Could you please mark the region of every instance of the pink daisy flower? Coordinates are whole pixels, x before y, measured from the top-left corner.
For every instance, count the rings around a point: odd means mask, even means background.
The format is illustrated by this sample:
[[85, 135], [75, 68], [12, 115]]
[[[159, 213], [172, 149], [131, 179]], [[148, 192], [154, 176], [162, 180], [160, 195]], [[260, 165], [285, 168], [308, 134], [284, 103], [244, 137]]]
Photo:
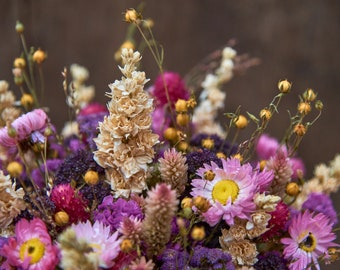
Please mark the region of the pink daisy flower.
[[[7, 127], [0, 128], [0, 145], [7, 147], [11, 147], [16, 146], [17, 142], [19, 142], [29, 137], [34, 133], [36, 138], [40, 133], [35, 133], [41, 130], [46, 127], [48, 119], [47, 115], [44, 111], [40, 109], [36, 109], [21, 116], [12, 122], [11, 126], [16, 132], [16, 136], [12, 137], [9, 136]], [[44, 137], [41, 134], [40, 137]]]
[[2, 248], [0, 251], [0, 255], [4, 256], [7, 260], [4, 264], [5, 269], [13, 269], [10, 267], [17, 267], [21, 269], [28, 270], [54, 269], [59, 261], [58, 253], [59, 254], [58, 248], [52, 244], [50, 236], [47, 231], [45, 223], [41, 220], [35, 217], [33, 220], [29, 221], [25, 219], [21, 219], [16, 225], [15, 230], [15, 237], [9, 238], [7, 243]]
[[114, 260], [118, 255], [120, 251], [120, 245], [121, 241], [118, 237], [118, 231], [112, 234], [110, 232], [111, 228], [102, 224], [102, 223], [97, 221], [92, 225], [89, 220], [84, 223], [73, 224], [71, 227], [75, 232], [78, 239], [82, 239], [89, 243], [93, 250], [86, 255], [91, 256], [98, 256], [99, 267], [105, 268], [109, 268], [113, 267], [115, 263]]
[[[262, 186], [267, 185], [272, 176], [272, 172], [259, 172], [258, 170], [254, 170], [250, 164], [241, 165], [239, 159], [230, 159], [226, 160], [222, 159], [223, 168], [219, 168], [214, 162], [211, 162], [211, 166], [204, 163], [204, 167], [199, 169], [196, 173], [202, 178], [194, 179], [192, 181], [193, 188], [191, 194], [193, 197], [200, 196], [206, 198], [209, 202], [211, 206], [208, 211], [202, 214], [206, 221], [210, 226], [214, 226], [219, 222], [221, 218], [230, 225], [233, 225], [235, 217], [238, 217], [242, 219], [248, 219], [250, 214], [254, 211], [256, 207], [253, 198], [256, 192], [260, 190]], [[206, 180], [205, 176], [207, 171], [215, 177], [211, 180]]]
[[323, 214], [320, 213], [315, 216], [313, 212], [305, 211], [304, 213], [300, 213], [293, 217], [289, 230], [290, 238], [284, 238], [280, 240], [285, 246], [283, 253], [285, 258], [290, 261], [289, 270], [311, 269], [312, 263], [316, 269], [320, 269], [318, 261], [318, 257], [327, 255], [328, 248], [332, 246], [338, 246], [337, 244], [331, 241], [335, 240], [336, 236], [332, 231], [332, 224], [329, 218]]

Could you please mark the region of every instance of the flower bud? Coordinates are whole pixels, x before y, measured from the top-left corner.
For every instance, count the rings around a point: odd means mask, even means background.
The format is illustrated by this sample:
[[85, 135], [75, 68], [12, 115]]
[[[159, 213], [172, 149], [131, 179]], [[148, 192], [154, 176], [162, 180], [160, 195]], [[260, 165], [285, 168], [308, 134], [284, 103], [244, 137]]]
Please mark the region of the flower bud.
[[193, 227], [193, 228], [191, 232], [191, 238], [196, 241], [200, 241], [204, 239], [205, 237], [205, 232], [204, 227], [200, 227], [197, 226]]
[[58, 212], [54, 215], [54, 219], [57, 225], [60, 226], [64, 226], [68, 224], [69, 222], [69, 215], [64, 211], [60, 211]]
[[243, 129], [248, 125], [248, 121], [247, 118], [243, 115], [240, 115], [234, 119], [234, 125], [237, 126], [235, 127], [239, 129]]
[[188, 108], [192, 108], [196, 107], [197, 103], [195, 99], [194, 98], [190, 98], [187, 102], [187, 106]]
[[49, 126], [45, 128], [44, 132], [44, 136], [47, 137], [51, 136], [53, 133], [53, 131], [51, 127]]
[[128, 40], [126, 40], [121, 46], [120, 48], [123, 49], [123, 48], [130, 49], [134, 50], [135, 49], [135, 45], [133, 44], [134, 43]]
[[189, 115], [186, 113], [179, 113], [181, 114], [177, 114], [176, 119], [176, 123], [181, 126], [185, 126], [189, 123], [190, 119]]
[[182, 199], [181, 203], [181, 207], [184, 208], [191, 208], [192, 206], [192, 198], [186, 197]]
[[207, 212], [208, 210], [211, 206], [209, 202], [206, 198], [200, 196], [196, 196], [198, 197], [193, 198], [193, 205], [199, 210], [203, 213]]
[[221, 159], [225, 159], [228, 157], [222, 152], [217, 152], [216, 155], [216, 157]]
[[188, 219], [190, 219], [190, 216], [191, 218], [193, 212], [192, 208], [185, 207], [187, 208], [183, 208], [182, 211], [184, 217]]
[[212, 170], [208, 170], [204, 172], [204, 179], [210, 181], [211, 181], [215, 178], [215, 174]]
[[47, 57], [45, 52], [43, 50], [39, 49], [35, 51], [33, 55], [33, 61], [39, 64], [41, 64], [46, 58]]
[[317, 100], [315, 103], [315, 107], [318, 111], [322, 111], [323, 109], [323, 104], [321, 100]]
[[178, 99], [176, 103], [175, 104], [175, 109], [177, 113], [183, 113], [187, 112], [187, 104], [186, 100], [182, 99]]
[[260, 163], [260, 171], [263, 171], [265, 169], [267, 161], [265, 160], [261, 160]]
[[26, 108], [32, 106], [33, 102], [34, 104], [34, 100], [32, 96], [33, 95], [27, 94], [23, 94], [20, 100], [20, 101], [23, 107], [24, 106]]
[[123, 239], [120, 245], [120, 248], [122, 252], [127, 253], [132, 250], [133, 246], [133, 244], [131, 240], [129, 239]]
[[98, 182], [99, 181], [99, 177], [98, 172], [92, 170], [88, 170], [90, 171], [87, 171], [84, 177], [84, 181], [89, 185], [96, 185]]
[[165, 130], [163, 136], [164, 134], [164, 138], [170, 141], [176, 141], [178, 140], [178, 136], [177, 131], [175, 128], [171, 127], [170, 127]]
[[23, 84], [24, 80], [25, 79], [21, 76], [17, 76], [19, 77], [14, 77], [14, 83], [19, 86], [21, 86]]
[[14, 161], [10, 162], [7, 166], [6, 169], [11, 177], [17, 178], [18, 177], [22, 174], [23, 170], [23, 168], [22, 164], [16, 161]]
[[20, 58], [17, 58], [15, 59], [13, 64], [15, 68], [17, 68], [24, 69], [26, 65], [26, 62], [24, 58], [18, 57]]
[[186, 227], [186, 223], [184, 219], [180, 217], [176, 218], [176, 223], [180, 230], [181, 229], [185, 229]]
[[278, 88], [280, 92], [285, 94], [290, 92], [291, 88], [291, 83], [287, 80], [283, 80], [278, 83]]
[[311, 102], [315, 100], [316, 96], [317, 96], [313, 90], [314, 89], [308, 89], [304, 92], [303, 96], [304, 100], [308, 102]]
[[296, 133], [299, 136], [304, 136], [306, 132], [307, 131], [305, 126], [302, 124], [300, 123], [295, 125], [293, 130], [295, 134]]
[[291, 182], [287, 184], [286, 189], [286, 194], [288, 194], [290, 196], [296, 197], [300, 191], [300, 189], [297, 183], [293, 182]]
[[137, 22], [137, 20], [141, 18], [140, 13], [139, 15], [135, 9], [128, 9], [127, 11], [126, 9], [125, 16], [125, 21], [129, 23], [133, 23]]
[[16, 32], [20, 34], [24, 32], [24, 26], [21, 22], [17, 21], [16, 24], [15, 28]]
[[210, 138], [205, 138], [207, 139], [203, 139], [201, 142], [202, 147], [209, 149], [212, 149], [214, 146], [214, 140]]
[[266, 109], [262, 109], [260, 112], [259, 116], [264, 120], [268, 120], [267, 121], [271, 119], [272, 115], [273, 114], [269, 111], [271, 110]]
[[14, 138], [17, 134], [17, 133], [16, 129], [12, 126], [9, 125], [7, 128], [7, 133], [9, 137]]
[[236, 153], [238, 154], [233, 155], [233, 158], [239, 159], [241, 163], [243, 160], [243, 158], [241, 154], [240, 153]]
[[148, 28], [152, 28], [154, 25], [154, 21], [151, 19], [145, 19], [143, 22], [143, 27]]
[[309, 103], [307, 102], [300, 102], [298, 105], [298, 111], [300, 114], [304, 114], [304, 115], [308, 114], [311, 110], [311, 107]]

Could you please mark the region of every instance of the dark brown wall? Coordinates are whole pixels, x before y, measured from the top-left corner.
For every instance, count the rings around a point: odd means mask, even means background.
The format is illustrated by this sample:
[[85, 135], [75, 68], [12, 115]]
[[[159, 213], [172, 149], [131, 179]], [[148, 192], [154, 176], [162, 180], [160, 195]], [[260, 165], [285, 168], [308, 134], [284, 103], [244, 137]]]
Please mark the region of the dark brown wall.
[[[272, 135], [281, 136], [287, 123], [286, 105], [294, 112], [298, 101], [297, 94], [310, 87], [316, 90], [325, 105], [324, 114], [303, 141], [299, 153], [304, 159], [311, 175], [314, 164], [331, 160], [337, 152], [340, 152], [339, 127], [340, 78], [338, 74], [340, 69], [339, 47], [340, 43], [340, 1], [303, 0], [299, 1], [265, 0], [222, 1], [212, 0], [173, 0], [169, 1], [147, 0], [143, 17], [152, 17], [155, 22], [154, 32], [157, 39], [165, 48], [165, 69], [177, 71], [183, 75], [210, 52], [222, 46], [231, 38], [237, 38], [236, 50], [241, 53], [247, 53], [262, 59], [261, 65], [253, 68], [244, 75], [233, 80], [226, 88], [228, 95], [226, 109], [231, 112], [241, 103], [243, 110], [256, 113], [269, 102], [276, 92], [276, 85], [279, 79], [287, 78], [293, 82], [293, 93], [289, 95], [280, 110], [280, 115], [269, 128]], [[141, 1], [123, 0], [95, 0], [0, 0], [0, 78], [12, 81], [10, 68], [13, 60], [20, 52], [20, 44], [14, 29], [15, 21], [19, 18], [25, 25], [28, 42], [48, 51], [48, 60], [44, 65], [45, 79], [49, 94], [45, 104], [50, 107], [52, 120], [59, 126], [67, 119], [67, 109], [63, 102], [61, 70], [72, 63], [78, 63], [87, 67], [91, 74], [89, 83], [96, 86], [98, 101], [105, 102], [104, 92], [108, 90], [108, 84], [121, 76], [113, 59], [113, 54], [124, 39], [127, 24], [122, 21], [122, 12], [127, 8], [137, 6]], [[157, 69], [149, 53], [145, 53], [142, 66], [152, 80], [157, 74]]]

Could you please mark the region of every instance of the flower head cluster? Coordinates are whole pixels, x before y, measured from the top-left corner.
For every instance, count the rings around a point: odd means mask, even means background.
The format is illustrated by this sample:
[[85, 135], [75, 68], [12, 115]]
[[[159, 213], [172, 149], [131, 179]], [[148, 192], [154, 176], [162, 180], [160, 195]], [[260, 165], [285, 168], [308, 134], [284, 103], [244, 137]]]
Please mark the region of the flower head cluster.
[[154, 155], [154, 151], [153, 147], [158, 141], [158, 136], [151, 132], [151, 113], [153, 110], [153, 102], [143, 90], [144, 86], [147, 81], [144, 72], [136, 71], [137, 65], [140, 60], [140, 54], [131, 50], [122, 49], [122, 58], [125, 65], [121, 70], [124, 76], [121, 81], [116, 81], [110, 85], [111, 91], [108, 95], [111, 99], [108, 105], [110, 115], [104, 118], [103, 122], [99, 124], [99, 134], [95, 141], [99, 150], [94, 152], [94, 158], [101, 167], [105, 168], [107, 178], [111, 183], [112, 188], [115, 192], [117, 196], [126, 195], [131, 192], [140, 192], [146, 188], [146, 184], [145, 180], [148, 172], [147, 164], [151, 162]]

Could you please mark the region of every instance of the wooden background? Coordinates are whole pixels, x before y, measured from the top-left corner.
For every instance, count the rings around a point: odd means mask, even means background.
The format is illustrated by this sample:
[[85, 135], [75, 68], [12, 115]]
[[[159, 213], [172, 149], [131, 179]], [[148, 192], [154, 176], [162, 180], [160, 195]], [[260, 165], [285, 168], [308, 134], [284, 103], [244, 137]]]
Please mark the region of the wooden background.
[[[154, 34], [165, 50], [165, 69], [179, 72], [183, 77], [189, 70], [209, 53], [223, 46], [229, 40], [233, 38], [237, 39], [236, 50], [240, 53], [248, 53], [261, 59], [261, 65], [251, 68], [246, 74], [236, 78], [226, 86], [227, 96], [226, 111], [234, 111], [240, 103], [243, 111], [255, 113], [268, 104], [277, 91], [276, 85], [279, 80], [286, 78], [293, 82], [293, 91], [285, 100], [280, 108], [280, 115], [276, 116], [268, 130], [271, 135], [281, 137], [288, 123], [286, 107], [295, 112], [298, 96], [307, 88], [313, 88], [324, 103], [325, 109], [321, 119], [310, 129], [299, 150], [299, 155], [303, 157], [308, 170], [308, 176], [312, 175], [314, 165], [331, 160], [340, 149], [339, 135], [340, 71], [339, 47], [340, 43], [340, 1], [303, 0], [299, 1], [263, 0], [224, 1], [220, 0], [145, 0], [144, 18], [150, 17], [155, 21]], [[122, 12], [128, 7], [136, 7], [142, 1], [132, 0], [71, 0], [0, 0], [0, 79], [5, 79], [11, 82], [11, 88], [15, 89], [11, 73], [12, 62], [21, 52], [20, 42], [14, 28], [17, 19], [22, 21], [26, 28], [25, 34], [29, 44], [48, 51], [48, 60], [44, 65], [45, 80], [48, 96], [44, 103], [51, 109], [50, 116], [59, 128], [68, 117], [62, 86], [61, 72], [64, 66], [76, 63], [86, 66], [90, 71], [90, 79], [87, 83], [96, 86], [96, 100], [105, 103], [108, 99], [103, 95], [108, 89], [108, 84], [121, 77], [112, 55], [124, 40], [127, 24], [123, 22]], [[157, 69], [150, 54], [146, 52], [143, 59], [143, 67], [151, 81], [157, 74]]]

